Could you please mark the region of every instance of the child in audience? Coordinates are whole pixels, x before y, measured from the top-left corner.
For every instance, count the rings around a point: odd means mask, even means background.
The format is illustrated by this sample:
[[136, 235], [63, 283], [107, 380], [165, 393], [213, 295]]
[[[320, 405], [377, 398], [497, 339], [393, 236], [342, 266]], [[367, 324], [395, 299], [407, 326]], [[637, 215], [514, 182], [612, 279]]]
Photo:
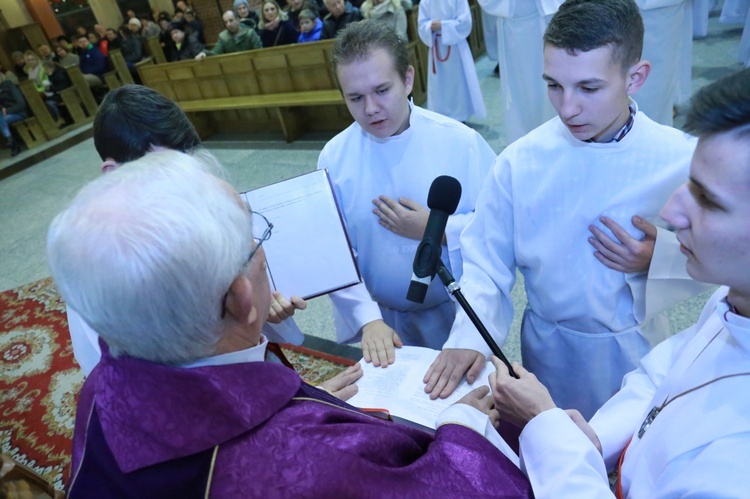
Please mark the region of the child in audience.
[[320, 39], [323, 25], [321, 20], [317, 17], [313, 11], [309, 9], [303, 9], [298, 15], [300, 32], [298, 43], [317, 41]]

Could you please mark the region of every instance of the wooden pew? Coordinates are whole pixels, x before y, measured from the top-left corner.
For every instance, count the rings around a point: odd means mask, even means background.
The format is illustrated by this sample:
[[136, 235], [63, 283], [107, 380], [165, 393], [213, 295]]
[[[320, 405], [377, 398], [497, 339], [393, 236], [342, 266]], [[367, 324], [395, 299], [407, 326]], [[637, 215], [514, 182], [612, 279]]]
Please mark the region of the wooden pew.
[[[286, 140], [291, 142], [304, 130], [341, 130], [352, 122], [338, 88], [331, 61], [332, 40], [255, 50], [209, 57], [201, 61], [183, 61], [139, 67], [139, 73], [144, 84], [158, 91], [175, 102], [186, 112], [202, 135], [215, 131], [259, 131], [278, 130], [282, 132]], [[425, 102], [424, 86], [421, 82], [415, 86], [414, 98], [417, 103]], [[416, 46], [411, 44], [410, 57], [416, 61]]]
[[[127, 84], [134, 84], [135, 82], [120, 49], [114, 49], [109, 52], [109, 58], [116, 72], [117, 80], [113, 79], [109, 82], [105, 74], [105, 81], [109, 89], [119, 88], [121, 86]], [[136, 69], [142, 66], [153, 64], [153, 58], [147, 57], [135, 64]]]
[[61, 135], [62, 133], [49, 111], [41, 96], [35, 87], [33, 82], [28, 80], [20, 83], [19, 87], [25, 98], [31, 115], [35, 118], [43, 131], [47, 139], [52, 139]]
[[77, 95], [87, 115], [91, 116], [95, 115], [98, 108], [98, 105], [91, 90], [78, 65], [66, 68], [68, 75], [72, 82], [74, 87], [77, 91]]
[[143, 44], [143, 52], [146, 56], [151, 58], [154, 64], [163, 64], [167, 62], [166, 57], [160, 42], [160, 38], [158, 35], [153, 37], [146, 39]]
[[36, 117], [33, 116], [18, 122], [12, 123], [11, 127], [15, 129], [28, 149], [30, 149], [46, 142], [47, 138]]

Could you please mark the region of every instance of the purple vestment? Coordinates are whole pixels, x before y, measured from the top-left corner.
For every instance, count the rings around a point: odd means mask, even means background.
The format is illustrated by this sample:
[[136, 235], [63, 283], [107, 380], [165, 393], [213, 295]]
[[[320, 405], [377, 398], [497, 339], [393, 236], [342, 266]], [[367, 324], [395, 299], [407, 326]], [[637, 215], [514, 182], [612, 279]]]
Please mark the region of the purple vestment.
[[[173, 368], [127, 357], [113, 358], [105, 350], [101, 361], [86, 380], [79, 404], [73, 445], [72, 488], [86, 481], [86, 467], [81, 465], [85, 443], [89, 454], [94, 432], [88, 424], [93, 404], [107, 447], [119, 469], [113, 471], [125, 475], [155, 466], [168, 470], [170, 463], [195, 455], [204, 456], [219, 445], [210, 482], [210, 497], [473, 497], [531, 497], [531, 487], [519, 469], [479, 434], [463, 426], [452, 424], [441, 426], [435, 435], [369, 416], [323, 392], [301, 382], [297, 373], [279, 364], [261, 362], [192, 368]], [[163, 473], [165, 484], [180, 474]]]

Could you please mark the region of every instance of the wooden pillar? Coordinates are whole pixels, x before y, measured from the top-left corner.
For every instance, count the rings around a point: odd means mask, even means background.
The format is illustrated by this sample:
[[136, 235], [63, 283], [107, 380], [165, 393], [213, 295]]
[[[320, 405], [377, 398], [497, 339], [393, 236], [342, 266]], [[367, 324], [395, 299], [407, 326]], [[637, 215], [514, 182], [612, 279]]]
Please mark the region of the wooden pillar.
[[52, 40], [63, 34], [63, 30], [57, 20], [54, 13], [47, 0], [24, 0], [24, 3], [30, 14], [36, 23], [39, 24], [44, 32], [47, 39]]

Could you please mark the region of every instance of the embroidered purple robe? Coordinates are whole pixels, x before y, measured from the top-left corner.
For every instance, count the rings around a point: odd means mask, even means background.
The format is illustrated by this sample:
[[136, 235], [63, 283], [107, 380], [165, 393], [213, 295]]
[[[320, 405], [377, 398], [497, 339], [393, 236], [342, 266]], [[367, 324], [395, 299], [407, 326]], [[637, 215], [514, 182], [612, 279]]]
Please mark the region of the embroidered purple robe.
[[[74, 439], [70, 497], [75, 499], [77, 487], [97, 482], [85, 464], [98, 448], [111, 455], [112, 469], [106, 470], [117, 478], [103, 483], [134, 483], [145, 474], [163, 490], [174, 480], [184, 481], [184, 473], [197, 466], [208, 474], [209, 497], [514, 497], [531, 497], [531, 488], [520, 470], [478, 433], [457, 424], [443, 425], [434, 436], [419, 430], [368, 416], [322, 391], [303, 383], [296, 372], [276, 363], [258, 362], [186, 369], [165, 366], [127, 357], [113, 358], [105, 350], [101, 361], [86, 380], [79, 402]], [[96, 419], [102, 431], [95, 432], [91, 420]], [[102, 490], [98, 497], [108, 497], [107, 490]], [[194, 490], [202, 498], [204, 490]]]

